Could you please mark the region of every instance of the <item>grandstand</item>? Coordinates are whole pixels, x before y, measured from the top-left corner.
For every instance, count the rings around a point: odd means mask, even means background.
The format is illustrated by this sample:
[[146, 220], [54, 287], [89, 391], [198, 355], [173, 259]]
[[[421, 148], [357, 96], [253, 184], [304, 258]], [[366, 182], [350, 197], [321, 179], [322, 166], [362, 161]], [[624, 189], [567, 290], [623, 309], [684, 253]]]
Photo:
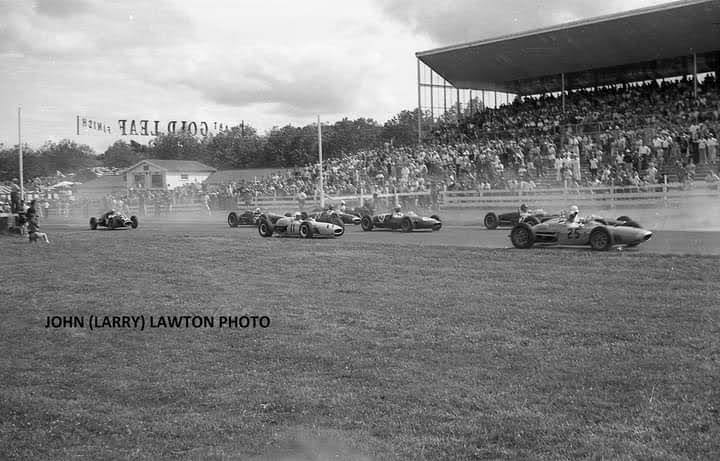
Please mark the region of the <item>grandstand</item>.
[[[697, 166], [696, 176], [703, 177], [713, 166], [705, 166], [707, 141], [715, 148], [718, 130], [718, 74], [720, 70], [720, 3], [716, 0], [683, 1], [570, 23], [538, 30], [416, 53], [418, 61], [418, 113], [428, 111], [434, 123], [450, 112], [454, 117], [453, 127], [463, 139], [475, 142], [501, 138], [522, 145], [552, 142], [563, 150], [578, 137], [590, 137], [593, 144], [601, 144], [597, 138], [616, 130], [610, 137], [617, 138], [617, 130], [634, 130], [631, 137], [649, 145], [658, 137], [669, 135], [687, 152], [689, 158], [672, 158], [685, 166], [691, 159]], [[420, 115], [418, 121], [419, 140], [428, 141], [428, 130], [433, 134], [447, 130], [448, 126], [423, 127]], [[661, 166], [655, 157], [655, 165], [676, 180], [682, 180], [683, 173], [665, 161]], [[592, 157], [581, 149], [579, 153], [586, 175]], [[626, 106], [628, 96], [642, 111]], [[697, 77], [703, 74], [711, 76], [703, 86]], [[497, 107], [498, 94], [509, 104]], [[648, 166], [635, 163], [635, 168], [645, 173]], [[677, 83], [677, 78], [688, 78], [685, 82]], [[459, 139], [445, 136], [444, 141]], [[611, 146], [607, 142], [605, 156]], [[529, 149], [521, 148], [526, 156]]]

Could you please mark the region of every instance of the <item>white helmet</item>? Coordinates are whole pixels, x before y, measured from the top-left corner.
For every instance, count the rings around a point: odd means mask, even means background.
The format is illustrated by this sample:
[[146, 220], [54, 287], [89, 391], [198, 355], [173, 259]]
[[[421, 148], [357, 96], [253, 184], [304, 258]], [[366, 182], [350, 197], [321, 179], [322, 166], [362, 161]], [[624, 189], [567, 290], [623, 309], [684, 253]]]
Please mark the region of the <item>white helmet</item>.
[[575, 213], [579, 213], [579, 209], [576, 205], [572, 205], [571, 207], [570, 205], [569, 212], [570, 214]]

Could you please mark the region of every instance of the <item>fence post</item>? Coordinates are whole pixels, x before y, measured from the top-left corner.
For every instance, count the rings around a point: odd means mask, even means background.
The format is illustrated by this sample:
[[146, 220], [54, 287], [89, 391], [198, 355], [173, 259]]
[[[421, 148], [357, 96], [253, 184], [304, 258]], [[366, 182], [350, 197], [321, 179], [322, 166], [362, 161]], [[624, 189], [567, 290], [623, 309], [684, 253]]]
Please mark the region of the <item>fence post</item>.
[[664, 176], [663, 189], [663, 201], [664, 207], [668, 208], [667, 188], [667, 176], [666, 174], [662, 176]]
[[610, 208], [613, 209], [615, 208], [614, 197], [614, 178], [611, 178], [610, 193]]

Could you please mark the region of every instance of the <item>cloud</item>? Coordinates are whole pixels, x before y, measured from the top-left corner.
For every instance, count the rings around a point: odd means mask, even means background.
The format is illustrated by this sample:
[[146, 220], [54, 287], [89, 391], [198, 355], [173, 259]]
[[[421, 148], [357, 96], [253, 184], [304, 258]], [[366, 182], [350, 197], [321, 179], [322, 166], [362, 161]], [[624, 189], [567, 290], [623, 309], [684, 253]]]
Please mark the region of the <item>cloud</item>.
[[92, 8], [92, 3], [86, 0], [64, 0], [60, 1], [54, 0], [35, 0], [35, 9], [40, 14], [52, 17], [64, 18], [72, 16], [78, 13], [83, 13]]
[[36, 0], [32, 2], [17, 0], [6, 0], [0, 3], [0, 16], [4, 18], [0, 28], [0, 52], [21, 54], [29, 59], [47, 59], [81, 60], [98, 55], [112, 55], [129, 49], [149, 47], [160, 49], [175, 46], [177, 37], [192, 39], [193, 30], [191, 20], [182, 14], [171, 4], [161, 0], [152, 2], [152, 7], [142, 0], [126, 0], [110, 3], [99, 0]]
[[376, 0], [378, 4], [388, 16], [399, 22], [412, 28], [416, 33], [426, 35], [437, 43], [438, 47], [496, 37], [555, 25], [566, 22], [665, 3], [667, 0], [613, 0], [602, 2], [591, 0], [523, 0], [491, 1], [461, 0], [434, 2], [419, 2], [411, 0]]

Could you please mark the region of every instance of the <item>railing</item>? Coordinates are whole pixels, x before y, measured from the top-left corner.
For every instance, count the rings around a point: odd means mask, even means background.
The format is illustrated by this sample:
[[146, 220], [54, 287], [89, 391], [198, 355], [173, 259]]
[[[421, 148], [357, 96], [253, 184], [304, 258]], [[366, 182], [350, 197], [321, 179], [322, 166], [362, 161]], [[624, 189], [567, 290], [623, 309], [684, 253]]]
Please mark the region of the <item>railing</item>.
[[[571, 204], [605, 208], [612, 208], [623, 205], [664, 207], [675, 206], [688, 199], [700, 197], [707, 197], [716, 200], [720, 199], [720, 185], [700, 181], [690, 188], [684, 183], [668, 183], [638, 186], [618, 186], [562, 187], [530, 191], [524, 190], [449, 191], [441, 192], [385, 193], [377, 195], [374, 208], [379, 211], [391, 209], [397, 202], [406, 210], [421, 209], [430, 210], [476, 208], [516, 207], [523, 203], [533, 206], [561, 208]], [[244, 203], [211, 209], [212, 214], [222, 213], [258, 207], [264, 210], [284, 213], [301, 209], [310, 210], [321, 207], [318, 197], [308, 197], [301, 205], [295, 196], [256, 196], [249, 206]], [[148, 202], [142, 211], [136, 203], [131, 203], [127, 212], [140, 216], [161, 216], [191, 214], [207, 214], [208, 210], [201, 201], [158, 207]], [[68, 207], [50, 208], [49, 217], [89, 217], [103, 212], [101, 203], [75, 203]], [[325, 203], [337, 206], [342, 199], [349, 210], [373, 202], [370, 194], [357, 195], [325, 196]]]
[[620, 186], [568, 187], [527, 191], [491, 191], [481, 192], [475, 191], [453, 192], [443, 192], [442, 208], [489, 208], [501, 206], [511, 206], [516, 207], [522, 203], [543, 206], [555, 205], [562, 207], [571, 204], [586, 205], [612, 208], [619, 205], [628, 204], [643, 206], [671, 206], [689, 198], [702, 197], [720, 198], [720, 189], [716, 186], [707, 185], [703, 182], [698, 184], [693, 188], [687, 190], [687, 185], [680, 183], [669, 183], [639, 186]]

